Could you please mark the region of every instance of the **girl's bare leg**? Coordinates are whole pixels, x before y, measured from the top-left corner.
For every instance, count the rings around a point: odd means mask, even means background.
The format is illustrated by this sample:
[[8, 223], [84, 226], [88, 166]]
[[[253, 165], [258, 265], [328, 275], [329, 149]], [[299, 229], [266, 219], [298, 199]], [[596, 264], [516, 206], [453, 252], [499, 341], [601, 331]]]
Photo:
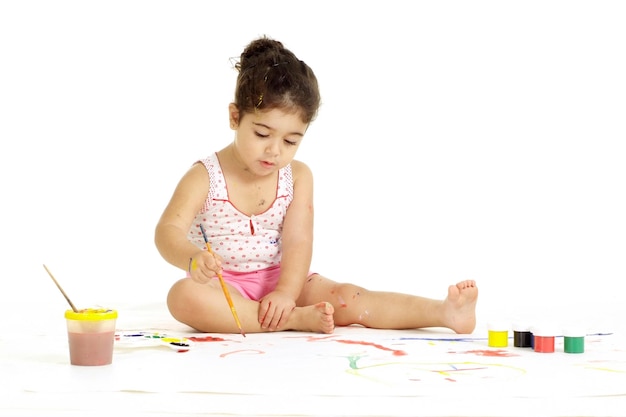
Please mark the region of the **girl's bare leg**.
[[468, 280], [449, 286], [446, 299], [438, 300], [392, 292], [370, 291], [356, 285], [338, 283], [316, 274], [308, 278], [297, 305], [312, 305], [322, 300], [329, 301], [335, 309], [334, 320], [337, 326], [357, 324], [372, 328], [389, 329], [410, 329], [430, 327], [445, 327], [461, 334], [473, 333], [476, 323], [475, 309], [478, 295], [478, 290], [473, 280]]
[[[171, 314], [177, 320], [201, 332], [212, 333], [240, 333], [218, 280], [213, 280], [207, 284], [199, 284], [189, 278], [183, 278], [175, 283], [168, 293], [167, 304]], [[307, 306], [297, 307], [292, 313], [287, 323], [281, 330], [292, 330], [322, 333], [332, 333], [334, 326], [333, 316], [334, 310], [330, 303], [320, 301]], [[236, 289], [229, 287], [231, 297], [244, 332], [249, 333], [267, 332], [270, 330], [261, 328], [258, 318], [259, 303], [242, 297]]]

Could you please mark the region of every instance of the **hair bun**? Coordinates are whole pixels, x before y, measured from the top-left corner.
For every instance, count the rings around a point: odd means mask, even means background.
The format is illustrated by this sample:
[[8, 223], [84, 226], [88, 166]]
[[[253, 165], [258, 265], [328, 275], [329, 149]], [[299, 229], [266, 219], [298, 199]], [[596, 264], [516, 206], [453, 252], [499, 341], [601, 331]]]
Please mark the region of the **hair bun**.
[[284, 49], [283, 45], [281, 42], [271, 39], [266, 36], [264, 36], [251, 42], [245, 49], [241, 55], [241, 60], [245, 66], [245, 60], [257, 61], [259, 57], [269, 53], [269, 54], [278, 53]]

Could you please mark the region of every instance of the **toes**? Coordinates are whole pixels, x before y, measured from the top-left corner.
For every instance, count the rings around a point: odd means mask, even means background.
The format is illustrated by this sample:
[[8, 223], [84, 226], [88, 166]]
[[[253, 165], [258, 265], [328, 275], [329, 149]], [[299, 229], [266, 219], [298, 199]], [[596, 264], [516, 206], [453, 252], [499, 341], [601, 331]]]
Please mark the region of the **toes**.
[[330, 315], [334, 314], [334, 308], [332, 304], [328, 302], [326, 302], [325, 305], [325, 312]]
[[461, 289], [471, 288], [476, 286], [476, 285], [474, 280], [464, 280], [466, 281], [459, 282], [457, 285], [458, 288]]

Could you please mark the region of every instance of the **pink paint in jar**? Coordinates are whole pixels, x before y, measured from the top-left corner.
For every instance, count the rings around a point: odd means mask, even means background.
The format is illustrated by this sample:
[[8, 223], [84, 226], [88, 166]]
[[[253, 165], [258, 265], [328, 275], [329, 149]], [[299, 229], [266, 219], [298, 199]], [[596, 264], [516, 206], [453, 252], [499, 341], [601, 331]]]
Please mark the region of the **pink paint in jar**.
[[108, 365], [112, 363], [113, 350], [114, 346], [116, 320], [118, 315], [116, 310], [104, 309], [84, 309], [76, 312], [72, 310], [66, 310], [65, 315], [67, 325], [70, 359], [71, 365], [92, 366]]

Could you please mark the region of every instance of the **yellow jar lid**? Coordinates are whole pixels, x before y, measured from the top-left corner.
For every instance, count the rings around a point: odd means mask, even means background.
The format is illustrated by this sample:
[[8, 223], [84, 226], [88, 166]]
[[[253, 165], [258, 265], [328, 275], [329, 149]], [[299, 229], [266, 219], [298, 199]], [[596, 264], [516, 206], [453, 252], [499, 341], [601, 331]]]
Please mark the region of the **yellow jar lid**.
[[75, 313], [73, 310], [66, 310], [65, 314], [65, 318], [72, 320], [83, 320], [94, 321], [115, 319], [119, 316], [116, 310], [107, 309], [103, 308], [88, 308], [86, 309], [82, 309]]

